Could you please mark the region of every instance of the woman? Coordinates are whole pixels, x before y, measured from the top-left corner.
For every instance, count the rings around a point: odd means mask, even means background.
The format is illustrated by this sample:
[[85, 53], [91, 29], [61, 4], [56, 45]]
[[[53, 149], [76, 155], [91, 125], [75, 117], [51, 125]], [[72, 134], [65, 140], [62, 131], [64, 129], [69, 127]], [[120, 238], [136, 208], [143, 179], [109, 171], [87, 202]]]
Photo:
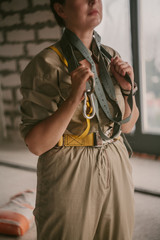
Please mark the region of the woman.
[[[34, 58], [22, 73], [22, 88], [23, 100], [21, 105], [22, 117], [21, 132], [30, 151], [39, 156], [37, 171], [38, 180], [37, 187], [37, 198], [34, 213], [36, 219], [38, 240], [131, 240], [133, 231], [134, 193], [132, 179], [132, 172], [127, 151], [122, 138], [120, 132], [129, 133], [138, 119], [138, 110], [136, 106], [135, 97], [131, 96], [133, 108], [129, 121], [123, 122], [131, 113], [130, 106], [127, 101], [132, 92], [131, 87], [134, 82], [134, 76], [132, 67], [121, 59], [115, 51], [108, 47], [104, 47], [112, 57], [111, 63], [101, 53], [98, 37], [93, 36], [93, 30], [102, 20], [102, 5], [101, 0], [51, 0], [51, 8], [59, 24], [67, 29], [64, 33], [66, 41], [62, 40], [50, 48], [45, 49]], [[103, 77], [101, 73], [101, 66], [105, 77], [112, 75], [111, 81], [114, 88], [116, 100], [112, 101], [105, 90], [105, 101], [112, 116], [108, 118], [99, 104], [101, 96], [98, 96], [97, 84], [95, 85], [94, 102], [98, 102], [98, 112], [90, 121], [89, 132], [86, 137], [86, 121], [82, 114], [84, 101], [84, 93], [86, 89], [86, 83], [90, 83], [92, 77], [98, 85], [97, 79]], [[59, 140], [67, 136], [77, 141], [84, 132], [80, 146], [76, 146], [70, 142], [60, 144]], [[100, 143], [84, 144], [84, 139], [94, 132], [94, 136], [99, 136]], [[110, 138], [104, 134], [109, 128], [112, 141], [104, 140]], [[124, 77], [127, 72], [130, 77], [132, 84], [128, 83]], [[115, 129], [118, 125], [117, 121], [121, 122], [119, 132], [114, 135]], [[90, 108], [91, 102], [89, 102], [90, 113], [87, 112], [87, 116], [92, 114], [94, 106]], [[70, 67], [74, 56], [73, 66], [77, 60], [78, 66]], [[84, 49], [88, 61], [82, 53]], [[121, 116], [121, 120], [115, 120], [117, 116]], [[82, 45], [82, 52], [78, 47]], [[67, 56], [68, 48], [71, 51]], [[67, 57], [68, 63], [63, 59]], [[90, 62], [94, 61], [92, 68]], [[64, 47], [67, 41], [68, 47]], [[77, 40], [79, 46], [75, 46]]]

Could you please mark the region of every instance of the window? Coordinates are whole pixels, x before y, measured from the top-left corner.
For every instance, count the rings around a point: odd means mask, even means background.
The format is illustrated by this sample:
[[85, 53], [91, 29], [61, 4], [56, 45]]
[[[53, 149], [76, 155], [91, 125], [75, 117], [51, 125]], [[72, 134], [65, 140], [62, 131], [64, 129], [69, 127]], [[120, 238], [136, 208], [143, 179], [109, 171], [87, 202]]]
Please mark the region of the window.
[[129, 0], [103, 0], [103, 19], [101, 23], [96, 29], [96, 30], [100, 35], [102, 39], [102, 43], [113, 48], [117, 51], [118, 51], [122, 58], [130, 63], [132, 63], [131, 42], [130, 18], [130, 15]]
[[141, 97], [142, 129], [143, 133], [160, 134], [160, 13], [160, 0], [141, 0], [138, 5], [139, 9], [139, 29], [140, 61], [140, 70], [141, 82], [140, 80]]

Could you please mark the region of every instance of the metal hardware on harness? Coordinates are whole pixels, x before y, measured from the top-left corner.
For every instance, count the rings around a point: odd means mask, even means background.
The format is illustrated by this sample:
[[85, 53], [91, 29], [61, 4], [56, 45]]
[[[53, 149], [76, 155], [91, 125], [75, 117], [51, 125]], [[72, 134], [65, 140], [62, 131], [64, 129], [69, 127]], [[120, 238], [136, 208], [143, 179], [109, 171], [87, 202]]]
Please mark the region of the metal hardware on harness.
[[[92, 119], [95, 115], [95, 111], [96, 113], [95, 108], [93, 96], [93, 93], [90, 93], [90, 91], [88, 92], [87, 90], [84, 94], [84, 98], [83, 113], [84, 117], [88, 119]], [[90, 108], [88, 113], [87, 111], [89, 106], [89, 108]], [[88, 102], [89, 100], [89, 104]]]
[[[93, 97], [93, 94], [95, 86], [95, 81], [94, 79], [90, 77], [88, 82], [86, 84], [86, 91], [84, 93], [84, 99], [83, 112], [83, 116], [87, 119], [92, 119], [95, 115], [96, 111]], [[89, 112], [88, 110], [89, 108]]]
[[91, 77], [90, 77], [88, 82], [90, 83], [90, 89], [86, 90], [87, 94], [89, 95], [93, 93], [95, 88], [95, 80]]
[[109, 129], [105, 132], [105, 134], [108, 138], [108, 140], [102, 140], [102, 139], [99, 133], [96, 134], [96, 145], [97, 143], [96, 147], [104, 146], [104, 145], [113, 143], [114, 142], [118, 140], [120, 140], [121, 135], [121, 131], [120, 130], [119, 134], [117, 134], [114, 138], [110, 138], [111, 134], [112, 135], [111, 133], [113, 129], [111, 128]]

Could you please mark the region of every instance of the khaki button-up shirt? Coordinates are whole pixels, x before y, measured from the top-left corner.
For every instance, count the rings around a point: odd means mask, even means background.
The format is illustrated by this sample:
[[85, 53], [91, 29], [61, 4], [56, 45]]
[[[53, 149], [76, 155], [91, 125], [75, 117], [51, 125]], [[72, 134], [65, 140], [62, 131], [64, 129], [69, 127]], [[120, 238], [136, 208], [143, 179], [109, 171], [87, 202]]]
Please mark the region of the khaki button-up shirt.
[[[71, 78], [67, 68], [64, 63], [60, 60], [59, 56], [50, 48], [46, 48], [33, 58], [33, 59], [28, 65], [23, 72], [21, 76], [21, 92], [23, 96], [21, 106], [22, 122], [20, 126], [21, 135], [25, 138], [28, 132], [39, 122], [43, 120], [53, 114], [68, 97], [70, 93], [71, 87]], [[78, 106], [65, 132], [67, 134], [73, 134], [78, 135], [82, 134], [86, 127], [86, 121], [83, 115], [83, 101]], [[124, 100], [119, 86], [112, 77], [114, 83], [116, 96], [121, 110], [124, 115]], [[112, 124], [108, 118], [105, 115], [102, 109], [99, 106], [100, 123], [103, 131], [107, 131], [108, 126]], [[98, 128], [96, 116], [91, 120], [91, 125], [90, 132], [94, 132], [98, 131]], [[92, 50], [93, 58], [98, 66], [98, 54], [94, 46], [93, 45]], [[108, 47], [105, 47], [108, 52], [114, 57], [117, 53], [112, 49]], [[108, 102], [109, 107], [112, 115], [114, 115], [114, 109], [112, 105]], [[109, 65], [106, 61], [107, 66], [109, 72]], [[56, 46], [60, 47], [57, 43]]]

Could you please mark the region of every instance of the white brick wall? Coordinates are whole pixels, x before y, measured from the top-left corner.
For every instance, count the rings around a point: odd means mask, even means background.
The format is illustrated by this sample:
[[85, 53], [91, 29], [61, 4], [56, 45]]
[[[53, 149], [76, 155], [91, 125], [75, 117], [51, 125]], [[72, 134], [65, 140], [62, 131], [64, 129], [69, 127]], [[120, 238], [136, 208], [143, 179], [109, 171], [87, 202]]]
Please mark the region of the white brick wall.
[[16, 57], [22, 55], [23, 55], [23, 43], [19, 43], [21, 44], [9, 44], [1, 45], [0, 48], [0, 57]]
[[44, 5], [48, 3], [50, 1], [48, 0], [40, 0], [42, 1], [38, 0], [33, 0], [33, 4], [34, 6], [39, 5]]
[[10, 74], [6, 76], [0, 77], [1, 79], [2, 87], [18, 87], [20, 84], [20, 78], [19, 74], [15, 73], [11, 74]]
[[29, 62], [36, 54], [52, 44], [61, 37], [61, 31], [55, 22], [54, 16], [53, 16], [49, 6], [50, 2], [49, 0], [4, 0], [0, 2], [0, 6], [1, 10], [0, 15], [0, 86], [2, 86], [2, 98], [5, 117], [5, 121], [4, 128], [7, 124], [7, 130], [8, 138], [15, 140], [16, 138], [20, 136], [18, 129], [20, 122], [20, 107], [19, 103], [22, 97], [20, 93], [20, 75], [21, 73]]
[[26, 0], [14, 0], [10, 1], [5, 1], [1, 3], [1, 10], [9, 12], [7, 11], [17, 11], [25, 9], [28, 7], [28, 1]]
[[53, 27], [55, 28], [46, 27], [42, 29], [41, 28], [38, 32], [38, 35], [39, 39], [47, 39], [45, 38], [50, 39], [56, 39], [57, 37], [60, 38], [61, 34], [61, 29], [57, 26]]
[[34, 30], [15, 30], [7, 32], [7, 38], [8, 42], [22, 42], [32, 40], [34, 40], [35, 36], [34, 35]]
[[38, 23], [43, 23], [47, 21], [53, 21], [54, 18], [53, 17], [52, 13], [47, 11], [41, 11], [43, 10], [32, 13], [25, 14], [24, 19], [25, 23], [28, 24], [32, 25]]
[[3, 99], [5, 100], [12, 101], [12, 91], [11, 93], [10, 89], [4, 89], [3, 92]]
[[14, 113], [15, 115], [15, 111], [17, 111], [17, 107], [16, 109], [13, 103], [6, 103], [4, 109], [4, 111], [8, 113], [9, 112], [11, 112], [11, 114], [5, 114], [7, 115], [11, 115], [11, 119]]
[[5, 71], [4, 70], [12, 71], [16, 71], [16, 62], [13, 60], [1, 61], [0, 59], [0, 70], [3, 71], [1, 70]]
[[11, 26], [13, 26], [15, 24], [20, 24], [20, 16], [17, 14], [13, 14], [9, 16], [7, 16], [4, 18], [1, 17], [3, 16], [0, 16], [0, 27]]
[[4, 33], [0, 32], [0, 42], [3, 42], [4, 40], [3, 34]]
[[6, 126], [11, 126], [12, 124], [12, 122], [9, 116], [6, 116], [5, 121]]

